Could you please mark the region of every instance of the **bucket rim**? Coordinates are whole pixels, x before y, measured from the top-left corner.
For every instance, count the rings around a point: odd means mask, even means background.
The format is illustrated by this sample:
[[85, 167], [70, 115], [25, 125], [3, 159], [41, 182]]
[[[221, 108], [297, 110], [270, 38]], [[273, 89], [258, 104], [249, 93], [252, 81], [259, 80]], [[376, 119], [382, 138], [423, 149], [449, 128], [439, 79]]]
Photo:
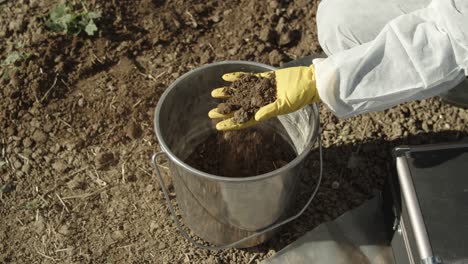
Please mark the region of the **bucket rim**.
[[311, 105], [315, 124], [312, 133], [310, 142], [305, 147], [301, 154], [297, 155], [294, 159], [283, 166], [277, 169], [263, 174], [245, 177], [231, 177], [216, 175], [204, 172], [193, 167], [184, 162], [173, 153], [167, 145], [162, 135], [160, 126], [159, 117], [164, 100], [174, 88], [176, 86], [186, 78], [196, 72], [205, 70], [205, 69], [225, 64], [243, 64], [263, 67], [268, 70], [275, 70], [278, 68], [265, 64], [256, 62], [237, 60], [227, 60], [218, 62], [211, 63], [195, 68], [179, 77], [173, 82], [169, 86], [163, 93], [159, 99], [154, 114], [154, 128], [157, 140], [160, 146], [161, 151], [163, 151], [170, 160], [185, 169], [196, 175], [212, 180], [226, 182], [251, 182], [265, 179], [273, 177], [299, 164], [310, 152], [317, 139], [319, 130], [319, 121], [318, 108], [316, 103]]

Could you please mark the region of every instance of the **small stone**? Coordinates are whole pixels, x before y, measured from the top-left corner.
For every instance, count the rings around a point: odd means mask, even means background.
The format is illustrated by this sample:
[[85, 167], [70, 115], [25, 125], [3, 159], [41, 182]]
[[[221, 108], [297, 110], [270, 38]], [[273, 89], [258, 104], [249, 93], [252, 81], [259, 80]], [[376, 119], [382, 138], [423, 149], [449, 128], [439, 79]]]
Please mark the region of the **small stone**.
[[247, 112], [242, 109], [241, 109], [234, 112], [234, 121], [240, 124], [245, 123], [250, 120]]
[[111, 235], [111, 238], [116, 241], [119, 241], [124, 239], [124, 235], [122, 231], [118, 230], [114, 231]]
[[219, 15], [215, 14], [217, 15], [213, 15], [211, 18], [211, 19], [214, 23], [218, 23], [220, 20], [220, 19]]
[[262, 44], [258, 44], [257, 47], [257, 51], [259, 52], [263, 52], [265, 50], [266, 46], [265, 45], [261, 43]]
[[331, 186], [333, 190], [334, 188], [335, 190], [339, 188], [340, 187], [340, 183], [337, 181], [333, 181]]
[[67, 171], [68, 169], [68, 165], [61, 161], [57, 161], [53, 163], [52, 166], [56, 171], [62, 173]]
[[270, 8], [274, 9], [278, 8], [279, 4], [277, 0], [272, 0], [274, 1], [269, 1], [269, 4]]
[[17, 160], [13, 163], [13, 167], [16, 169], [20, 169], [22, 166], [22, 164], [20, 160]]
[[283, 46], [285, 46], [291, 43], [292, 41], [292, 37], [290, 32], [286, 32], [286, 33], [281, 34], [280, 39], [279, 37], [278, 45]]
[[429, 132], [428, 122], [427, 124], [427, 122], [423, 122], [422, 124], [422, 128], [425, 132]]
[[34, 223], [34, 230], [37, 234], [41, 234], [44, 230], [45, 229], [45, 225], [44, 220], [42, 216], [39, 216], [37, 221], [35, 222]]
[[60, 226], [58, 230], [58, 234], [59, 233], [63, 235], [68, 235], [70, 233], [69, 228], [69, 226], [65, 224], [61, 226]]
[[267, 257], [271, 257], [276, 254], [276, 251], [274, 249], [270, 249], [267, 253], [266, 255]]
[[83, 98], [79, 98], [81, 99], [78, 99], [78, 105], [79, 107], [83, 107], [85, 103], [85, 102]]
[[287, 32], [285, 31], [287, 30], [284, 17], [281, 17], [278, 22], [276, 28], [275, 26], [275, 30], [279, 33]]
[[146, 192], [150, 193], [151, 192], [154, 190], [154, 186], [151, 184], [150, 184], [146, 186]]
[[21, 169], [25, 174], [29, 173], [31, 168], [30, 164], [28, 162], [24, 164]]
[[10, 22], [8, 26], [9, 30], [14, 31], [20, 31], [24, 24], [23, 20], [24, 18], [23, 16], [19, 16], [18, 19], [10, 21]]
[[[13, 71], [9, 71], [8, 73], [10, 80], [10, 84], [14, 87], [18, 87], [20, 86], [20, 82], [17, 71], [15, 70], [11, 70]], [[13, 93], [12, 96], [13, 98], [17, 97], [15, 96], [20, 94], [19, 93]]]
[[264, 27], [260, 32], [259, 36], [260, 40], [262, 40], [266, 42], [270, 42], [274, 41], [275, 35], [276, 37], [276, 32], [267, 27]]
[[275, 49], [270, 52], [268, 56], [270, 64], [276, 66], [274, 65], [279, 65], [283, 59], [283, 57], [281, 53], [277, 50]]
[[207, 264], [217, 264], [217, 262], [215, 258], [213, 257], [215, 256], [209, 256], [209, 257], [206, 261]]
[[153, 233], [157, 228], [158, 230], [159, 226], [157, 222], [155, 221], [151, 221], [150, 224], [150, 232]]
[[158, 249], [161, 250], [165, 249], [167, 246], [164, 242], [160, 242], [158, 246]]
[[238, 49], [236, 48], [232, 48], [228, 50], [228, 54], [232, 55], [236, 55], [238, 51]]
[[22, 144], [23, 142], [23, 147], [28, 148], [32, 146], [33, 142], [31, 139], [32, 138], [27, 137], [23, 139]]
[[16, 134], [16, 131], [14, 127], [8, 127], [6, 130], [6, 135], [8, 136], [12, 136]]
[[224, 103], [220, 103], [219, 105], [218, 103], [217, 109], [219, 113], [223, 114], [227, 114], [233, 111], [234, 110], [232, 104]]
[[48, 138], [47, 134], [46, 134], [42, 131], [38, 129], [33, 133], [33, 134], [31, 138], [36, 142], [39, 143], [44, 143], [46, 142]]

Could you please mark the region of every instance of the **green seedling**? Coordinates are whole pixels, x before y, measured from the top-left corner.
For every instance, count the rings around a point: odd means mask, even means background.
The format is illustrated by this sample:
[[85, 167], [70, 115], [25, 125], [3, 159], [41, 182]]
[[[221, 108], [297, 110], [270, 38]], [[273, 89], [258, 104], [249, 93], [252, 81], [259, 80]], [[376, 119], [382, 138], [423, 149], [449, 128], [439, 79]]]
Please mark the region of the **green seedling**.
[[5, 184], [0, 186], [0, 193], [5, 193], [12, 192], [14, 189], [15, 188], [12, 182], [9, 182]]
[[80, 10], [73, 10], [72, 6], [65, 4], [57, 4], [52, 10], [49, 15], [48, 19], [45, 23], [47, 27], [51, 30], [55, 32], [60, 32], [66, 34], [77, 35], [83, 31], [89, 36], [93, 36], [98, 29], [95, 23], [101, 16], [100, 12], [90, 12], [82, 2]]
[[48, 202], [44, 201], [46, 200], [41, 200], [37, 198], [34, 199], [34, 200], [27, 202], [24, 204], [23, 204], [22, 208], [26, 210], [32, 210], [43, 209], [48, 207]]
[[32, 54], [26, 52], [20, 51], [12, 51], [0, 65], [3, 71], [3, 75], [2, 76], [3, 78], [8, 80], [10, 75], [9, 76], [10, 71], [20, 70], [19, 69], [19, 64], [22, 62], [28, 60], [31, 55]]

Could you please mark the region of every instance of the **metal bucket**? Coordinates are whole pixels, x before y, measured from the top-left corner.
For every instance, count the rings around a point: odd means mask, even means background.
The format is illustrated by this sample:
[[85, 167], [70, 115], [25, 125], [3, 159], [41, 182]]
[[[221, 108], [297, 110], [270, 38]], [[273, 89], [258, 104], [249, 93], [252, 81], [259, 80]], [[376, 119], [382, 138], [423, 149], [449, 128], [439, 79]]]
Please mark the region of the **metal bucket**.
[[[319, 118], [317, 106], [310, 106], [296, 112], [266, 121], [257, 126], [261, 129], [272, 130], [289, 142], [298, 155], [295, 159], [283, 167], [268, 173], [251, 177], [235, 178], [209, 174], [189, 166], [183, 161], [191, 154], [195, 147], [215, 131], [214, 125], [207, 115], [208, 111], [216, 106], [220, 102], [210, 96], [212, 89], [226, 85], [221, 77], [224, 73], [240, 71], [251, 72], [261, 72], [275, 69], [265, 64], [240, 61], [227, 61], [206, 65], [195, 69], [183, 75], [170, 86], [161, 97], [155, 110], [155, 132], [161, 148], [161, 152], [153, 156], [153, 164], [159, 174], [159, 169], [155, 160], [161, 155], [166, 155], [170, 161], [170, 169], [179, 207], [185, 223], [194, 234], [213, 244], [223, 246], [215, 247], [208, 247], [195, 243], [181, 228], [170, 201], [168, 200], [168, 205], [176, 223], [185, 237], [199, 246], [211, 249], [219, 249], [233, 246], [240, 247], [249, 247], [257, 245], [271, 237], [273, 229], [292, 220], [292, 217], [284, 220], [294, 198], [304, 160], [312, 148], [318, 136]], [[161, 186], [168, 199], [167, 191], [159, 175]], [[304, 211], [308, 203], [299, 214], [295, 215], [294, 220]]]

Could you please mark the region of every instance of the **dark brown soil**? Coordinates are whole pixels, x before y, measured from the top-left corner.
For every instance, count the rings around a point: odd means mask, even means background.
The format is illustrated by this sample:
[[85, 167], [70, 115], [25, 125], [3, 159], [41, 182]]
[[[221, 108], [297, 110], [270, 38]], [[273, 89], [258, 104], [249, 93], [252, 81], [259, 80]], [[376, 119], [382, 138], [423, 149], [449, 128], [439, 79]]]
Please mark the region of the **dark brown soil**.
[[240, 79], [233, 82], [229, 86], [225, 88], [225, 93], [230, 96], [227, 101], [218, 105], [218, 111], [223, 114], [226, 114], [234, 111], [234, 121], [239, 124], [244, 123], [252, 119], [257, 111], [262, 107], [275, 101], [276, 99], [276, 82], [274, 74], [266, 78], [256, 76], [252, 74], [248, 74], [241, 77]]
[[186, 161], [186, 163], [195, 168], [208, 173], [220, 176], [231, 177], [243, 177], [259, 175], [270, 172], [283, 166], [294, 159], [296, 155], [291, 146], [280, 136], [276, 134], [257, 129], [247, 129], [247, 130], [224, 132], [226, 133], [216, 133], [209, 136], [205, 141], [198, 145]]

